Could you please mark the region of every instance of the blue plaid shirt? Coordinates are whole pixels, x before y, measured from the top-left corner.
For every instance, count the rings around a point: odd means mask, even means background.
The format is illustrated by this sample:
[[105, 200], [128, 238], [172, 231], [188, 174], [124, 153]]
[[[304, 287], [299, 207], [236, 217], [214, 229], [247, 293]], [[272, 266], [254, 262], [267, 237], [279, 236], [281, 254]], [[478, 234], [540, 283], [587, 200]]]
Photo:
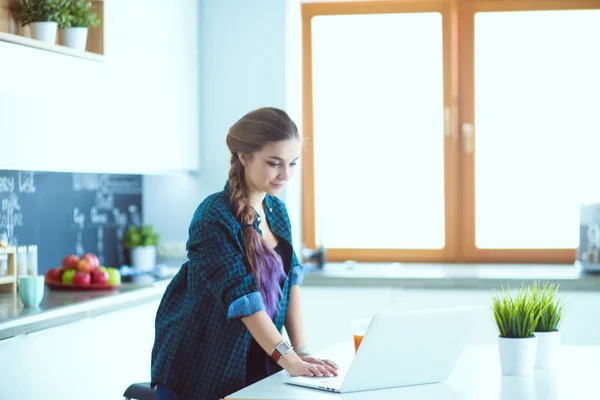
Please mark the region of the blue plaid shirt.
[[[230, 210], [228, 183], [224, 190], [209, 196], [198, 207], [190, 225], [187, 246], [188, 258], [166, 289], [157, 313], [155, 324], [155, 340], [152, 352], [152, 385], [164, 383], [182, 399], [218, 399], [245, 387], [246, 362], [251, 336], [240, 318], [251, 315], [265, 308], [255, 277], [251, 272], [245, 259], [243, 229]], [[291, 244], [291, 230], [289, 218], [284, 203], [276, 197], [265, 195], [265, 215], [273, 234]], [[274, 322], [280, 333], [286, 317], [290, 287], [301, 284], [307, 269], [300, 265], [294, 251], [287, 263], [292, 266], [283, 285], [283, 292]], [[269, 358], [267, 366], [268, 373], [272, 374], [282, 369]], [[262, 234], [259, 228], [260, 220], [257, 213], [253, 227]]]

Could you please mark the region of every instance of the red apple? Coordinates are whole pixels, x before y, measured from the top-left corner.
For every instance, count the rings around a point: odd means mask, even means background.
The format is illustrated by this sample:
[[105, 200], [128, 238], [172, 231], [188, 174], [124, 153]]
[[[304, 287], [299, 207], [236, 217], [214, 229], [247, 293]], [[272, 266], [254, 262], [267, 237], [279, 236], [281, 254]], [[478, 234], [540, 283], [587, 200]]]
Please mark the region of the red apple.
[[92, 282], [91, 281], [90, 273], [78, 271], [73, 277], [73, 282], [72, 280], [73, 285], [77, 285], [84, 286], [88, 285]]
[[62, 276], [64, 271], [61, 267], [58, 267], [54, 268], [50, 268], [46, 273], [46, 278], [48, 281], [55, 282], [62, 282]]
[[109, 276], [108, 272], [107, 272], [103, 270], [96, 270], [91, 273], [91, 281], [93, 284], [106, 285], [108, 282]]
[[79, 259], [79, 257], [71, 254], [72, 255], [68, 255], [63, 259], [62, 263], [62, 267], [64, 270], [75, 269], [78, 263]]
[[76, 269], [78, 271], [90, 273], [95, 270], [99, 269], [100, 265], [99, 259], [95, 255], [91, 253], [87, 253], [80, 258], [77, 264]]
[[99, 269], [100, 265], [100, 261], [98, 257], [95, 254], [91, 253], [87, 253], [82, 257], [89, 259], [92, 266], [93, 270], [95, 270]]

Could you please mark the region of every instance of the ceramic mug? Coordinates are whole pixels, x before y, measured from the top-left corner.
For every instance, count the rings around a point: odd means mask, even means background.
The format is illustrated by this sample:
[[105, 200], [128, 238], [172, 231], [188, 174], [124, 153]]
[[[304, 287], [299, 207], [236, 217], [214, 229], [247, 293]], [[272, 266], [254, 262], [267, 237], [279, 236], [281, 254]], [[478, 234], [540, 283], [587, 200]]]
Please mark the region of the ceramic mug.
[[26, 308], [35, 308], [39, 307], [43, 297], [44, 293], [44, 281], [45, 277], [42, 275], [37, 276], [20, 276], [18, 279], [18, 289], [19, 295], [23, 303]]

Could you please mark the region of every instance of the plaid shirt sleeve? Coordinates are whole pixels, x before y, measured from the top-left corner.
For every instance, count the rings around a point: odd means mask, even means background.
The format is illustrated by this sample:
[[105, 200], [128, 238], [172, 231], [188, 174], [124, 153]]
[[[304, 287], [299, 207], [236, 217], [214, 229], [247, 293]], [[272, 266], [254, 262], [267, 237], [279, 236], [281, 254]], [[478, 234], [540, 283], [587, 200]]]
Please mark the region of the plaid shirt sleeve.
[[207, 223], [200, 223], [192, 231], [188, 245], [188, 256], [190, 267], [196, 270], [206, 286], [213, 294], [227, 312], [228, 318], [238, 318], [250, 315], [265, 309], [265, 307], [254, 276], [247, 268], [244, 262], [244, 252], [242, 243], [237, 239], [232, 229], [217, 221], [212, 221]]
[[291, 285], [301, 285], [305, 277], [308, 273], [310, 269], [309, 265], [304, 265], [300, 264], [294, 251], [293, 250], [292, 259], [292, 268]]

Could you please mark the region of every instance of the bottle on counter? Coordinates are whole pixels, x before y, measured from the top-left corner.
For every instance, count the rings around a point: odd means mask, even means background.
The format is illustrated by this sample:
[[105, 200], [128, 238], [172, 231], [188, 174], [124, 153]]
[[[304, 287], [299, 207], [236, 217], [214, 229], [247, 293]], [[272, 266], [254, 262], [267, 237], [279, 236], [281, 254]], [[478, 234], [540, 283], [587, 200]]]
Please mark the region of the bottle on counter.
[[33, 276], [37, 276], [38, 274], [38, 252], [37, 245], [29, 245], [27, 248], [27, 274]]
[[28, 274], [27, 265], [27, 247], [25, 246], [18, 246], [17, 249], [16, 260], [17, 268], [17, 272], [18, 276], [24, 276]]
[[6, 232], [2, 232], [1, 234], [0, 232], [0, 247], [8, 247], [8, 235]]
[[0, 254], [0, 277], [3, 277], [7, 275], [8, 273], [8, 254]]

